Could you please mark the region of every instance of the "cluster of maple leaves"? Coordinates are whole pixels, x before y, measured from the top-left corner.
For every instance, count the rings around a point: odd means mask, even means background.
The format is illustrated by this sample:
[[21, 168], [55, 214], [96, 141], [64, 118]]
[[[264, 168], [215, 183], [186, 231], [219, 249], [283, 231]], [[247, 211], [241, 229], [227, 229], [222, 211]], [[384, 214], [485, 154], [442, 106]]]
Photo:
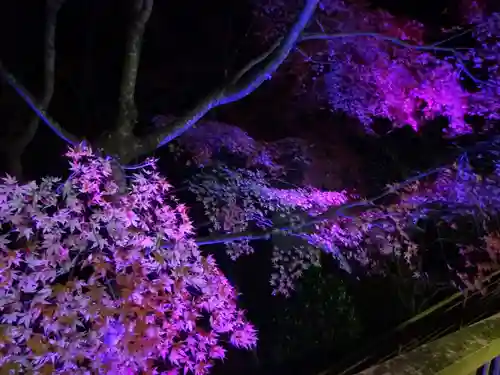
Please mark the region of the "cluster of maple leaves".
[[[221, 272], [212, 257], [201, 255], [186, 208], [170, 194], [171, 186], [157, 173], [154, 161], [149, 161], [143, 169], [129, 178], [126, 189], [120, 189], [110, 159], [95, 155], [89, 147], [82, 145], [68, 151], [72, 173], [66, 182], [55, 178], [44, 178], [41, 183], [20, 184], [8, 176], [0, 186], [0, 219], [2, 233], [0, 239], [0, 366], [14, 373], [57, 374], [82, 373], [135, 374], [139, 373], [168, 374], [190, 371], [195, 374], [206, 374], [215, 360], [225, 358], [225, 340], [237, 347], [248, 348], [256, 345], [256, 331], [237, 307], [235, 290]], [[500, 162], [489, 176], [480, 176], [471, 169], [469, 161], [462, 157], [457, 163], [441, 170], [430, 186], [416, 180], [400, 187], [392, 186], [387, 191], [400, 194], [397, 204], [383, 206], [343, 192], [328, 192], [313, 188], [285, 189], [271, 186], [263, 171], [236, 170], [214, 164], [211, 177], [200, 175], [191, 190], [200, 195], [216, 230], [223, 233], [243, 231], [253, 225], [263, 230], [282, 224], [273, 234], [274, 249], [272, 259], [276, 271], [270, 279], [277, 293], [288, 294], [307, 267], [319, 265], [319, 251], [336, 256], [348, 272], [353, 262], [374, 268], [377, 260], [373, 252], [402, 258], [411, 270], [418, 272], [419, 249], [408, 233], [421, 220], [444, 208], [453, 211], [445, 220], [453, 226], [455, 217], [468, 215], [487, 223], [500, 208], [497, 187], [500, 181]], [[245, 240], [226, 240], [232, 259], [251, 251], [250, 236]], [[486, 251], [498, 262], [497, 237], [493, 234], [484, 238]], [[480, 274], [490, 271], [491, 266], [478, 264]], [[224, 173], [224, 183], [217, 183]], [[245, 218], [233, 214], [235, 209]]]
[[206, 374], [214, 360], [225, 358], [225, 350], [222, 343], [229, 342], [234, 346], [248, 348], [256, 344], [256, 332], [237, 307], [235, 291], [210, 257], [203, 257], [191, 237], [192, 227], [184, 206], [177, 204], [169, 192], [171, 186], [155, 171], [154, 161], [130, 178], [130, 187], [122, 194], [114, 178], [110, 160], [95, 155], [90, 148], [82, 145], [68, 151], [72, 174], [65, 183], [55, 178], [44, 178], [41, 183], [20, 184], [8, 176], [0, 186], [0, 220], [2, 233], [0, 242], [0, 368], [19, 374], [81, 374], [96, 373], [119, 374], [174, 374], [189, 371], [195, 374]]
[[[413, 20], [395, 16], [384, 10], [370, 6], [369, 2], [354, 0], [326, 0], [321, 2], [313, 20], [287, 62], [276, 74], [287, 79], [295, 78], [294, 94], [298, 107], [324, 106], [337, 113], [343, 113], [361, 122], [367, 132], [372, 132], [373, 120], [383, 118], [389, 120], [394, 128], [409, 125], [417, 130], [428, 120], [440, 116], [448, 118], [447, 136], [455, 136], [472, 132], [467, 116], [482, 116], [488, 124], [493, 120], [498, 120], [500, 87], [499, 58], [500, 13], [486, 12], [484, 1], [464, 1], [462, 5], [463, 19], [461, 25], [441, 32], [439, 41], [430, 40], [425, 25]], [[260, 35], [264, 43], [270, 43], [283, 33], [296, 9], [300, 7], [300, 1], [256, 0], [256, 14], [261, 30]], [[462, 35], [470, 35], [475, 42], [462, 45], [456, 41]]]
[[[202, 150], [210, 149], [210, 157], [199, 161], [200, 171], [192, 176], [188, 186], [202, 204], [206, 216], [209, 220], [211, 237], [202, 244], [225, 244], [228, 256], [234, 260], [254, 252], [261, 240], [272, 240], [273, 249], [270, 257], [274, 270], [269, 279], [275, 293], [290, 295], [306, 269], [320, 265], [321, 254], [327, 254], [337, 259], [341, 268], [348, 272], [363, 275], [386, 272], [388, 262], [398, 262], [400, 268], [416, 278], [428, 278], [427, 270], [421, 262], [429, 243], [421, 242], [421, 234], [426, 232], [428, 225], [438, 226], [459, 233], [471, 222], [477, 230], [476, 236], [483, 239], [473, 245], [462, 239], [456, 243], [462, 254], [459, 263], [447, 263], [448, 271], [461, 280], [459, 287], [470, 286], [494, 270], [498, 261], [491, 244], [495, 242], [494, 223], [500, 204], [497, 193], [500, 182], [500, 169], [496, 167], [485, 174], [477, 171], [473, 165], [485, 160], [498, 166], [498, 141], [486, 142], [485, 148], [479, 153], [464, 151], [455, 163], [424, 172], [406, 181], [390, 185], [376, 197], [361, 197], [353, 191], [329, 191], [305, 184], [295, 169], [295, 158], [301, 161], [303, 170], [316, 161], [298, 142], [295, 147], [288, 147], [293, 141], [275, 143], [257, 142], [247, 134], [222, 123], [213, 123], [192, 130], [188, 137], [180, 139], [178, 152], [187, 152], [198, 156], [196, 139], [206, 139]], [[239, 137], [233, 137], [227, 146], [215, 135], [238, 132]], [[280, 143], [289, 145], [281, 152], [288, 155], [287, 162], [278, 162]], [[475, 254], [491, 254], [479, 263], [472, 259], [471, 246]], [[238, 156], [240, 163], [228, 162], [227, 153]], [[203, 138], [207, 131], [212, 137]], [[296, 158], [291, 150], [299, 151]], [[443, 237], [435, 241], [446, 241]]]

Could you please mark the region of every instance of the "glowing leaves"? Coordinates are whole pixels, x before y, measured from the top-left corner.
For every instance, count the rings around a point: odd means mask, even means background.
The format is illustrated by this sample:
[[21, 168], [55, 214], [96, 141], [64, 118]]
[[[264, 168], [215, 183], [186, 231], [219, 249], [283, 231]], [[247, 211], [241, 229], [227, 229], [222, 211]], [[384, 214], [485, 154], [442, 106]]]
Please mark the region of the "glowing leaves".
[[[241, 256], [252, 253], [254, 249], [250, 243], [252, 239], [272, 238], [275, 246], [273, 253], [273, 265], [275, 269], [270, 281], [275, 291], [281, 294], [288, 294], [303, 271], [312, 265], [319, 265], [319, 249], [332, 253], [331, 248], [337, 249], [339, 244], [358, 245], [354, 237], [335, 220], [328, 222], [320, 228], [310, 224], [316, 217], [331, 210], [335, 213], [335, 208], [344, 204], [352, 197], [345, 191], [324, 191], [311, 187], [287, 186], [287, 176], [276, 180], [274, 173], [280, 167], [272, 168], [272, 173], [265, 169], [261, 170], [232, 169], [220, 163], [217, 168], [205, 169], [191, 182], [190, 189], [204, 205], [206, 214], [211, 223], [213, 232], [225, 233], [238, 232], [243, 236], [233, 238], [225, 244], [227, 253], [233, 261]], [[300, 151], [304, 149], [299, 141], [288, 141], [286, 151], [276, 145], [270, 148], [269, 156], [278, 159], [286, 154], [286, 159], [294, 156], [299, 159], [304, 155], [295, 155], [291, 150]], [[254, 237], [251, 228], [257, 228], [268, 232], [270, 227], [274, 229], [273, 235], [259, 236], [262, 232], [256, 229]], [[277, 182], [283, 184], [289, 188], [277, 188], [273, 186]], [[348, 264], [339, 252], [336, 257], [341, 258], [342, 264]], [[333, 215], [332, 219], [338, 219], [338, 215]]]
[[22, 259], [22, 255], [20, 251], [10, 250], [5, 250], [4, 256], [2, 256], [2, 262], [9, 268], [13, 266], [19, 266], [20, 263]]
[[62, 296], [68, 292], [69, 292], [68, 286], [69, 288], [69, 286], [61, 284], [56, 284], [52, 286], [52, 296], [56, 297]]
[[87, 258], [82, 264], [83, 267], [90, 266], [94, 267], [94, 273], [93, 277], [99, 278], [102, 277], [106, 277], [107, 271], [111, 271], [112, 267], [109, 263], [110, 259], [103, 254], [98, 253], [96, 254], [90, 254]]
[[214, 346], [210, 348], [209, 356], [213, 359], [223, 359], [225, 356], [226, 350], [222, 347], [218, 345], [214, 345]]
[[[321, 2], [324, 10], [315, 13], [315, 22], [309, 25], [305, 38], [297, 47], [288, 64], [276, 73], [285, 76], [296, 103], [302, 103], [304, 110], [315, 110], [326, 105], [333, 111], [358, 119], [368, 133], [374, 133], [373, 122], [382, 118], [389, 120], [393, 128], [409, 125], [417, 131], [432, 118], [442, 117], [448, 118], [448, 126], [444, 131], [446, 136], [454, 137], [472, 132], [467, 116], [482, 116], [487, 120], [485, 130], [499, 117], [500, 73], [499, 55], [500, 17], [497, 13], [489, 14], [483, 9], [474, 9], [471, 14], [464, 15], [476, 24], [468, 30], [473, 35], [466, 47], [455, 38], [455, 45], [445, 43], [461, 34], [463, 28], [457, 25], [450, 30], [430, 31], [421, 23], [371, 7], [366, 2], [329, 0]], [[270, 0], [263, 7], [261, 1], [255, 1], [263, 38], [267, 43], [281, 33], [293, 16], [294, 2]], [[427, 39], [432, 33], [431, 39], [443, 41], [432, 45], [426, 45]]]
[[11, 312], [9, 313], [3, 313], [1, 318], [2, 323], [10, 324], [17, 323], [17, 322], [21, 315], [19, 312]]
[[[39, 370], [63, 375], [77, 366], [91, 372], [105, 368], [122, 373], [155, 373], [155, 361], [177, 342], [182, 347], [171, 355], [179, 370], [194, 369], [201, 374], [212, 366], [206, 354], [212, 345], [229, 337], [233, 331], [245, 323], [236, 305], [236, 293], [228, 286], [219, 294], [216, 286], [227, 282], [212, 260], [203, 258], [193, 241], [186, 237], [193, 231], [186, 209], [167, 194], [171, 186], [156, 172], [154, 164], [148, 164], [145, 170], [138, 173], [120, 199], [111, 203], [102, 198], [112, 190], [112, 171], [108, 160], [96, 156], [87, 148], [79, 146], [68, 153], [72, 158], [73, 173], [61, 191], [55, 179], [45, 179], [39, 187], [35, 184], [18, 186], [15, 181], [7, 181], [10, 185], [0, 185], [0, 218], [12, 228], [9, 236], [0, 237], [0, 280], [3, 310], [1, 319], [3, 323], [1, 342], [21, 341], [15, 346], [6, 346], [5, 363], [11, 358], [26, 357], [26, 366], [21, 366], [18, 372], [25, 373], [37, 356], [51, 356], [53, 365]], [[214, 336], [210, 343], [197, 334], [198, 319], [207, 299], [212, 300], [209, 313], [214, 315], [212, 331], [223, 327], [226, 337]], [[32, 333], [42, 329], [46, 337], [51, 337], [50, 346], [43, 336]], [[191, 334], [189, 344], [181, 342], [187, 331]], [[218, 350], [212, 358], [221, 359], [222, 351]], [[29, 251], [25, 250], [26, 237], [30, 237]], [[23, 248], [16, 250], [10, 249], [11, 243]]]
[[84, 294], [89, 297], [91, 301], [95, 303], [99, 303], [101, 302], [103, 297], [107, 294], [104, 288], [96, 285], [91, 285], [88, 287], [88, 291]]
[[256, 332], [252, 325], [247, 324], [243, 324], [231, 334], [230, 340], [232, 344], [238, 347], [245, 348], [250, 348], [254, 346], [256, 339]]
[[182, 365], [186, 363], [188, 359], [188, 355], [186, 354], [185, 350], [182, 345], [178, 344], [174, 344], [168, 356], [169, 361], [173, 364], [176, 365]]
[[131, 288], [133, 284], [133, 275], [127, 274], [118, 274], [116, 277], [116, 281], [117, 283], [120, 287]]
[[137, 285], [141, 281], [136, 279], [134, 274], [130, 273], [131, 274], [118, 274], [116, 277], [116, 282], [118, 291], [120, 296], [123, 301], [128, 301], [134, 292], [137, 286]]

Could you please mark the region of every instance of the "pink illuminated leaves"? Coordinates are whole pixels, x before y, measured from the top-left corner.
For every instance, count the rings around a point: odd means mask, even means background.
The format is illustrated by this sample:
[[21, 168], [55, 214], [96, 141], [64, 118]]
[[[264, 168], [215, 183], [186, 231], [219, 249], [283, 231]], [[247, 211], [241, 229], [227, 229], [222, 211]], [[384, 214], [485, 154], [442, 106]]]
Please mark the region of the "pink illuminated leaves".
[[[153, 360], [164, 359], [163, 371], [189, 371], [196, 374], [208, 373], [214, 359], [222, 359], [225, 351], [221, 346], [225, 336], [237, 347], [248, 348], [256, 344], [256, 334], [236, 306], [236, 293], [211, 258], [203, 258], [190, 237], [192, 229], [185, 207], [176, 203], [169, 194], [170, 185], [155, 171], [154, 163], [134, 176], [128, 191], [119, 194], [109, 161], [94, 155], [89, 147], [79, 146], [68, 152], [73, 173], [62, 189], [57, 179], [44, 179], [40, 185], [33, 183], [21, 186], [8, 176], [0, 187], [0, 219], [7, 234], [2, 237], [0, 252], [0, 309], [2, 313], [2, 333], [0, 343], [3, 353], [0, 363], [3, 367], [15, 362], [40, 370], [48, 361], [57, 365], [53, 373], [65, 373], [71, 369], [84, 367], [118, 374], [152, 370]], [[87, 279], [79, 279], [77, 268], [88, 266], [94, 271]], [[203, 314], [208, 314], [210, 331], [201, 330], [199, 320]], [[46, 338], [40, 343], [34, 333], [42, 331]], [[57, 281], [63, 276], [69, 279], [65, 282]], [[30, 304], [22, 303], [27, 297]]]
[[[438, 220], [452, 226], [465, 217], [474, 217], [475, 222], [483, 222], [500, 207], [497, 197], [498, 171], [484, 177], [479, 176], [471, 169], [465, 154], [452, 166], [442, 169], [438, 174], [429, 172], [431, 182], [426, 180], [425, 173], [415, 181], [388, 186], [386, 194], [395, 194], [396, 200], [385, 205], [363, 200], [358, 195], [342, 191], [326, 191], [302, 184], [296, 185], [288, 182], [290, 177], [285, 172], [281, 175], [276, 174], [276, 170], [287, 171], [286, 162], [293, 159], [293, 152], [287, 154], [284, 149], [269, 150], [272, 145], [268, 144], [260, 149], [272, 157], [273, 163], [284, 162], [279, 168], [267, 168], [267, 164], [254, 164], [252, 169], [230, 167], [214, 156], [211, 168], [204, 168], [190, 183], [190, 189], [203, 205], [212, 225], [211, 230], [216, 241], [216, 234], [247, 233], [245, 239], [234, 237], [218, 242], [225, 243], [228, 255], [234, 260], [251, 253], [259, 247], [250, 242], [254, 234], [256, 239], [271, 239], [273, 246], [271, 260], [274, 271], [269, 279], [275, 293], [289, 295], [299, 281], [304, 271], [313, 266], [319, 266], [321, 251], [337, 259], [341, 268], [352, 273], [354, 267], [362, 267], [364, 273], [385, 273], [387, 261], [395, 261], [416, 277], [421, 277], [426, 273], [421, 267], [422, 250], [413, 235], [421, 230], [418, 226], [420, 220]], [[302, 167], [308, 168], [315, 162], [310, 158]], [[462, 270], [449, 266], [451, 271], [458, 275]], [[270, 229], [274, 231], [268, 236], [258, 235]], [[314, 221], [323, 216], [322, 220]]]
[[[296, 94], [304, 105], [328, 105], [332, 111], [344, 113], [359, 120], [367, 132], [371, 132], [373, 119], [382, 118], [390, 120], [394, 128], [408, 125], [417, 130], [428, 120], [441, 116], [448, 118], [449, 125], [444, 134], [452, 137], [472, 132], [466, 116], [474, 115], [485, 116], [488, 121], [497, 119], [499, 111], [500, 79], [498, 45], [500, 33], [498, 26], [498, 14], [486, 15], [482, 1], [464, 2], [463, 6], [472, 11], [468, 21], [476, 25], [472, 32], [478, 43], [474, 48], [459, 49], [445, 53], [429, 50], [424, 51], [399, 45], [384, 38], [389, 36], [416, 46], [425, 45], [424, 37], [425, 27], [417, 22], [396, 17], [379, 9], [372, 10], [364, 2], [329, 0], [323, 2], [306, 32], [333, 35], [345, 35], [322, 40], [308, 40], [297, 45], [297, 51], [280, 70], [283, 75], [294, 76], [297, 83]], [[265, 2], [256, 2], [256, 12], [262, 25], [262, 37], [273, 39], [275, 34], [279, 34], [289, 18], [294, 15], [286, 12], [296, 5], [273, 0]], [[465, 89], [463, 79], [473, 80], [479, 86], [478, 90]], [[465, 32], [463, 28], [457, 26], [451, 34], [444, 35], [443, 40]], [[488, 78], [483, 81], [475, 76], [478, 67]], [[382, 37], [356, 35], [360, 33], [374, 33]]]

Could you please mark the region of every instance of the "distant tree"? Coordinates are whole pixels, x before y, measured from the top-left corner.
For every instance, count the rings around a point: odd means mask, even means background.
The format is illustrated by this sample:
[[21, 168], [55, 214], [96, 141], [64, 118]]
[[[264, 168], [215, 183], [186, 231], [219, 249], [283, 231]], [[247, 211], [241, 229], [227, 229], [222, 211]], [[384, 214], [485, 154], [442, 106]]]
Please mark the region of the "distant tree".
[[[499, 23], [498, 14], [488, 15], [484, 12], [479, 16], [480, 6], [475, 1], [465, 9], [473, 28], [466, 24], [447, 30], [441, 30], [442, 40], [426, 45], [426, 29], [424, 25], [413, 20], [397, 18], [383, 10], [370, 8], [364, 1], [350, 1], [328, 0], [323, 2], [296, 45], [293, 53], [277, 73], [286, 72], [296, 77], [297, 89], [294, 93], [307, 105], [326, 105], [333, 111], [344, 113], [358, 119], [369, 132], [374, 119], [383, 118], [390, 120], [394, 127], [409, 125], [416, 130], [428, 119], [438, 116], [448, 117], [449, 123], [446, 132], [450, 137], [472, 131], [466, 117], [476, 115], [484, 117], [490, 125], [492, 120], [498, 120], [499, 66], [498, 43]], [[261, 36], [269, 43], [283, 33], [298, 2], [267, 1], [263, 2], [256, 0], [259, 10], [257, 14], [262, 26]], [[465, 33], [471, 33], [474, 39], [474, 45], [461, 46], [453, 41]], [[479, 71], [487, 76], [484, 81], [476, 77]]]

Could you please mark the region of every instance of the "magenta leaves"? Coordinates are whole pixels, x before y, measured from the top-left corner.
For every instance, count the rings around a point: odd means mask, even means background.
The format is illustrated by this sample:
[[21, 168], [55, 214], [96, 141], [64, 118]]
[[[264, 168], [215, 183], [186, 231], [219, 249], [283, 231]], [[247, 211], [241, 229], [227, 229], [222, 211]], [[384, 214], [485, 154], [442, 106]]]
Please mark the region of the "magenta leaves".
[[185, 208], [171, 197], [170, 186], [158, 173], [153, 162], [133, 175], [126, 191], [121, 190], [114, 179], [110, 161], [97, 156], [86, 146], [78, 146], [68, 152], [72, 174], [62, 187], [59, 178], [44, 178], [41, 183], [20, 184], [8, 176], [0, 187], [0, 217], [2, 232], [0, 247], [0, 352], [0, 366], [22, 373], [55, 374], [81, 373], [134, 374], [141, 371], [152, 374], [207, 373], [215, 360], [225, 358], [225, 341], [236, 347], [247, 348], [256, 345], [256, 332], [237, 307], [235, 290], [220, 271], [212, 258], [201, 255], [191, 235], [193, 230]]
[[[245, 133], [220, 123], [214, 123], [193, 130], [180, 139], [180, 145], [192, 155], [202, 168], [189, 182], [189, 189], [201, 203], [210, 225], [210, 237], [196, 239], [199, 245], [225, 244], [229, 258], [235, 260], [252, 253], [260, 247], [256, 241], [271, 240], [273, 246], [270, 260], [274, 269], [269, 279], [275, 293], [289, 295], [307, 268], [321, 265], [321, 254], [333, 255], [341, 268], [350, 273], [360, 274], [385, 273], [390, 262], [397, 262], [406, 273], [418, 277], [427, 277], [421, 261], [427, 246], [419, 242], [419, 234], [425, 230], [420, 226], [425, 222], [457, 229], [465, 219], [474, 221], [480, 232], [485, 230], [500, 208], [498, 193], [499, 173], [496, 169], [486, 175], [477, 174], [471, 164], [465, 151], [455, 164], [427, 171], [403, 182], [390, 185], [376, 197], [364, 198], [352, 191], [328, 191], [307, 184], [307, 173], [318, 162], [300, 140], [286, 142], [268, 143], [255, 141]], [[233, 162], [229, 163], [227, 154], [239, 156], [242, 167]], [[493, 159], [497, 145], [494, 141], [489, 143]], [[450, 264], [450, 271], [456, 275], [463, 272]], [[232, 134], [238, 133], [225, 143], [223, 134]], [[197, 157], [199, 148], [210, 152], [203, 152], [203, 161]], [[301, 175], [291, 165], [305, 172]], [[484, 246], [476, 247], [478, 251], [485, 251]]]
[[[500, 75], [498, 69], [500, 65], [498, 50], [500, 34], [498, 14], [486, 14], [475, 9], [472, 29], [467, 25], [458, 26], [451, 30], [442, 30], [442, 42], [427, 44], [424, 37], [427, 31], [423, 25], [412, 20], [397, 18], [385, 11], [368, 7], [364, 2], [329, 0], [322, 2], [311, 23], [296, 47], [296, 52], [282, 68], [280, 72], [296, 78], [295, 94], [304, 107], [312, 105], [328, 106], [331, 111], [345, 114], [360, 121], [367, 132], [372, 132], [372, 121], [383, 118], [389, 120], [394, 128], [408, 125], [417, 131], [429, 120], [442, 116], [448, 119], [446, 135], [452, 137], [472, 132], [468, 117], [481, 116], [487, 120], [486, 130], [499, 116]], [[264, 2], [256, 1], [256, 12], [261, 23], [262, 37], [266, 40], [282, 32], [295, 4], [272, 0]], [[455, 37], [466, 34], [467, 29], [474, 39], [474, 45], [461, 46], [453, 41]]]

